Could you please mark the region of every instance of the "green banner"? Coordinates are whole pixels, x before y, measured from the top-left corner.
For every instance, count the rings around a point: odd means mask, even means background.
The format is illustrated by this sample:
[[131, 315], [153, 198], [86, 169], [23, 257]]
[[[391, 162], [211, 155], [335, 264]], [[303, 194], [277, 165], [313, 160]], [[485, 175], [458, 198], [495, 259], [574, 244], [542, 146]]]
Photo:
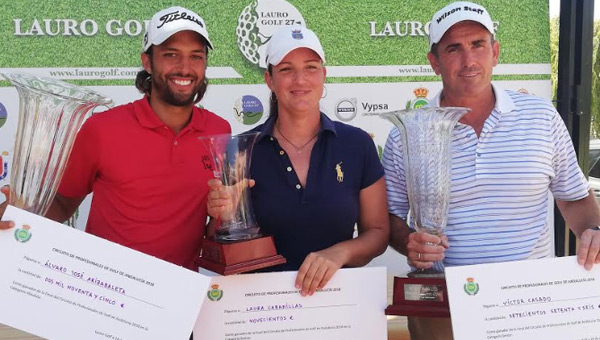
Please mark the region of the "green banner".
[[[177, 1], [84, 1], [80, 0], [42, 1], [21, 0], [13, 2], [5, 2], [0, 17], [0, 37], [3, 47], [0, 53], [0, 66], [5, 68], [63, 68], [80, 74], [53, 74], [56, 78], [74, 79], [88, 85], [119, 85], [131, 84], [133, 70], [124, 68], [139, 68], [141, 44], [145, 24], [155, 12], [175, 4], [197, 12], [205, 19], [215, 50], [209, 54], [209, 66], [214, 67], [226, 67], [234, 74], [213, 77], [212, 84], [263, 84], [263, 70], [258, 60], [269, 37], [278, 26], [296, 23], [304, 24], [315, 31], [322, 41], [326, 54], [328, 67], [343, 66], [428, 65], [426, 54], [428, 50], [427, 29], [433, 13], [450, 2], [446, 0], [399, 1], [395, 0], [361, 1], [333, 0], [326, 1], [304, 0], [277, 0]], [[546, 64], [550, 63], [548, 5], [548, 0], [483, 0], [478, 2], [488, 9], [497, 28], [497, 37], [501, 45], [500, 64]], [[375, 82], [436, 80], [427, 70], [412, 69], [403, 74], [381, 76], [385, 69], [373, 72], [368, 69], [363, 72], [347, 72], [338, 77], [329, 77], [328, 82]], [[91, 68], [105, 68], [106, 74], [84, 74], [96, 70]], [[513, 71], [506, 73], [509, 80], [515, 74], [531, 72]], [[549, 79], [549, 74], [538, 76], [534, 79]]]

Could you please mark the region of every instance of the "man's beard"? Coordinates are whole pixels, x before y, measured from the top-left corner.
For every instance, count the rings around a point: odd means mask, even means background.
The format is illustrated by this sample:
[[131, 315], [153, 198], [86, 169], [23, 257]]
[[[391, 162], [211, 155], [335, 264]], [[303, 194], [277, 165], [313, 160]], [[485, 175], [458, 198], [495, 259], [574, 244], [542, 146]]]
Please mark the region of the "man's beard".
[[[152, 76], [153, 91], [157, 91], [156, 95], [160, 96], [164, 102], [174, 106], [181, 107], [185, 107], [193, 104], [196, 96], [202, 85], [202, 82], [196, 84], [191, 94], [176, 93], [169, 87], [167, 79], [172, 76], [186, 77], [185, 75], [177, 73], [179, 74], [167, 74], [164, 80], [157, 76]], [[193, 82], [197, 82], [197, 78], [194, 77]], [[152, 74], [156, 74], [154, 70]]]

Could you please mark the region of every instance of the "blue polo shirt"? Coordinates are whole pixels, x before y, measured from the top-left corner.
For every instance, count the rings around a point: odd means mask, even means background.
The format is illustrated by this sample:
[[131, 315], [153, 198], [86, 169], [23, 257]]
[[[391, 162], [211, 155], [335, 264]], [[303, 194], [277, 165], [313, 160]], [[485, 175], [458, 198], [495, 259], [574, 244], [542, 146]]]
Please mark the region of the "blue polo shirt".
[[268, 271], [298, 270], [307, 255], [311, 252], [322, 250], [342, 241], [352, 239], [355, 225], [359, 216], [359, 191], [374, 183], [382, 177], [384, 172], [372, 139], [364, 130], [342, 123], [332, 121], [321, 112], [321, 126], [317, 140], [312, 150], [306, 186], [302, 187], [287, 154], [273, 135], [273, 130], [276, 119], [273, 115], [263, 124], [252, 130], [261, 132], [253, 152], [250, 173], [256, 184], [251, 190], [252, 202], [257, 220], [263, 234], [273, 235], [278, 253], [286, 257], [287, 263], [280, 266], [268, 268]]

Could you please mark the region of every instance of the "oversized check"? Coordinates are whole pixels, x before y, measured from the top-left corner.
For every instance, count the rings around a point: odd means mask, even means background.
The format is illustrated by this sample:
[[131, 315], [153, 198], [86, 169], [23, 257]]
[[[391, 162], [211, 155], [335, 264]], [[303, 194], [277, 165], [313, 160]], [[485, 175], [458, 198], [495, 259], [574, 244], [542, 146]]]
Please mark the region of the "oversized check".
[[357, 268], [338, 270], [325, 288], [311, 296], [302, 297], [294, 287], [297, 272], [247, 274], [225, 277], [214, 277], [194, 329], [194, 340], [308, 340], [365, 340], [387, 340], [387, 323], [384, 311], [387, 305], [387, 281], [385, 268]]
[[503, 339], [518, 340], [542, 339], [583, 340], [600, 339], [600, 266], [596, 265], [591, 271], [587, 271], [576, 262], [576, 256], [549, 259], [454, 267], [446, 267], [446, 276], [453, 331], [455, 340], [476, 339]]
[[144, 254], [10, 206], [8, 206], [3, 218], [15, 221], [17, 227], [0, 232], [0, 323], [52, 340], [95, 339], [132, 340], [162, 339], [188, 340], [210, 282], [210, 278]]

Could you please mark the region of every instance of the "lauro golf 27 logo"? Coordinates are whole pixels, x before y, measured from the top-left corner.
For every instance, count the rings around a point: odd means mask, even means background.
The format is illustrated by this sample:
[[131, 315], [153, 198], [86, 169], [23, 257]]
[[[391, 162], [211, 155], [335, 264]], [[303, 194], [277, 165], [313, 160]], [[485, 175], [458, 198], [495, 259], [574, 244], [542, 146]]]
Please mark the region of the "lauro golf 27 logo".
[[30, 240], [32, 235], [31, 230], [30, 232], [31, 227], [28, 225], [23, 225], [22, 227], [15, 230], [15, 235], [14, 233], [15, 239], [19, 242], [24, 243]]
[[215, 284], [211, 285], [211, 287], [212, 289], [208, 291], [207, 296], [211, 301], [219, 301], [223, 296], [223, 292], [220, 288], [219, 290], [219, 285]]
[[469, 295], [475, 295], [477, 294], [479, 290], [479, 286], [478, 284], [474, 282], [474, 278], [469, 277], [468, 279], [467, 277], [467, 283], [464, 284], [464, 291]]
[[266, 68], [266, 45], [270, 39], [273, 33], [277, 31], [281, 26], [290, 25], [296, 25], [305, 26], [305, 21], [301, 14], [295, 7], [285, 0], [255, 0], [243, 9], [238, 18], [238, 23], [236, 31], [238, 46], [241, 52], [248, 61], [262, 68]]

